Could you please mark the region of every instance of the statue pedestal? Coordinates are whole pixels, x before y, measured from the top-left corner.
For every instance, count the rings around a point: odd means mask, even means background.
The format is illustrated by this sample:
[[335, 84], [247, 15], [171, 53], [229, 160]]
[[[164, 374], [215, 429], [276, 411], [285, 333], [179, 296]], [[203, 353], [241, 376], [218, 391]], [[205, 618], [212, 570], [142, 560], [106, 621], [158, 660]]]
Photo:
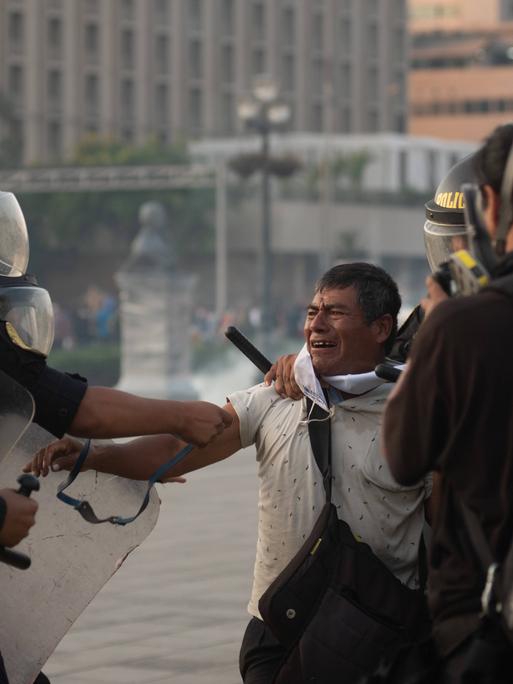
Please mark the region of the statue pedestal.
[[198, 395], [190, 379], [190, 316], [195, 277], [176, 273], [152, 273], [120, 271], [116, 277], [120, 291], [121, 339], [121, 374], [117, 389], [154, 398], [189, 400], [197, 399]]
[[141, 206], [140, 213], [141, 228], [133, 243], [129, 259], [116, 275], [119, 290], [121, 341], [121, 377], [116, 389], [154, 398], [184, 400], [193, 400], [199, 398], [190, 378], [190, 327], [195, 277], [176, 270], [174, 257], [166, 225], [167, 219], [163, 206], [154, 202], [149, 202]]

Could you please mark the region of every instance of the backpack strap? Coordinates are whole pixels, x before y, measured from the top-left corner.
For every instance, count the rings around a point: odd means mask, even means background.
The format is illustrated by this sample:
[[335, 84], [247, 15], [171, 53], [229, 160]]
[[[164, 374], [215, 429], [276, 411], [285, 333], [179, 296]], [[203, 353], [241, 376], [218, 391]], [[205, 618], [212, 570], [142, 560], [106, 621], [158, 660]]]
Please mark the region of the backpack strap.
[[[318, 467], [323, 477], [323, 482], [326, 494], [326, 503], [331, 502], [332, 471], [331, 464], [331, 421], [330, 414], [307, 398], [306, 400], [308, 427], [310, 441], [313, 453]], [[325, 392], [326, 400], [328, 400]]]

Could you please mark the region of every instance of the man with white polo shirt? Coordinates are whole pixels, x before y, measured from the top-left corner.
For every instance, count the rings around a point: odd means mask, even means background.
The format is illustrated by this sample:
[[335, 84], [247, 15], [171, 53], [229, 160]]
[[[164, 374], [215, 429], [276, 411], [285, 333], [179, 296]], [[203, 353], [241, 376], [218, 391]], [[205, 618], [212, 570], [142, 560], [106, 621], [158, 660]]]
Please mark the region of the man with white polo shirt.
[[[332, 444], [332, 501], [357, 538], [367, 542], [376, 554], [403, 583], [412, 589], [418, 586], [418, 551], [425, 518], [424, 506], [431, 493], [430, 477], [406, 488], [395, 482], [381, 454], [380, 439], [381, 416], [390, 387], [377, 377], [372, 369], [384, 359], [393, 342], [401, 302], [396, 284], [382, 268], [363, 263], [335, 265], [317, 283], [313, 299], [307, 310], [304, 332], [306, 345], [296, 362], [296, 379], [304, 391], [319, 402], [324, 401], [321, 383], [327, 390], [330, 405]], [[306, 401], [279, 397], [272, 386], [259, 385], [230, 395], [225, 409], [233, 416], [233, 423], [208, 446], [192, 451], [189, 456], [167, 473], [167, 480], [226, 458], [242, 448], [255, 443], [260, 483], [258, 536], [253, 587], [248, 609], [252, 617], [245, 634], [240, 655], [241, 674], [246, 684], [271, 683], [287, 652], [259, 617], [258, 602], [262, 594], [294, 556], [310, 533], [325, 501], [323, 482], [310, 445]], [[143, 480], [183, 445], [170, 435], [158, 435], [123, 444], [97, 447], [87, 460], [88, 467]], [[43, 471], [57, 457], [61, 468], [71, 468], [77, 454], [78, 444], [66, 439], [50, 446], [35, 458], [33, 467]]]

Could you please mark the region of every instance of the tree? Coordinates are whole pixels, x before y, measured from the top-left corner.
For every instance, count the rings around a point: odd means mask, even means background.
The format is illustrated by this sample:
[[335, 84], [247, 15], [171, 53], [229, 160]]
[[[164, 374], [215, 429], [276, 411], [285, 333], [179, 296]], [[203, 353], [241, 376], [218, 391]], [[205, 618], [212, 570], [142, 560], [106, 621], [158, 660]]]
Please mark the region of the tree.
[[[214, 243], [212, 219], [214, 199], [214, 189], [199, 189], [125, 192], [121, 191], [37, 194], [23, 194], [20, 198], [30, 232], [31, 246], [36, 262], [49, 250], [71, 251], [75, 253], [86, 252], [89, 256], [96, 250], [105, 252], [110, 250], [127, 254], [131, 242], [138, 229], [138, 209], [143, 202], [153, 200], [163, 203], [171, 220], [170, 229], [180, 254], [203, 253], [210, 251]], [[81, 142], [72, 158], [64, 165], [85, 166], [151, 164], [185, 164], [190, 162], [186, 146], [183, 142], [172, 146], [164, 146], [154, 139], [142, 146], [128, 146], [117, 140], [91, 136]]]

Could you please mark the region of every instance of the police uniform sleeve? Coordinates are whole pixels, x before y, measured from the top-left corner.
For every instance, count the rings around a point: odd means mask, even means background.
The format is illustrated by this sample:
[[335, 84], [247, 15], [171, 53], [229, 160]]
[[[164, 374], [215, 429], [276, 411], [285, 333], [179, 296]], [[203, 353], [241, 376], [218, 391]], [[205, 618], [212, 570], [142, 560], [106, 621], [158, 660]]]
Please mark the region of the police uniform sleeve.
[[6, 330], [5, 323], [1, 322], [0, 327], [0, 369], [29, 390], [33, 396], [36, 407], [34, 421], [46, 430], [58, 437], [62, 436], [69, 428], [87, 389], [87, 381], [78, 375], [73, 375], [55, 370], [49, 367], [44, 356], [21, 348], [12, 342]]

